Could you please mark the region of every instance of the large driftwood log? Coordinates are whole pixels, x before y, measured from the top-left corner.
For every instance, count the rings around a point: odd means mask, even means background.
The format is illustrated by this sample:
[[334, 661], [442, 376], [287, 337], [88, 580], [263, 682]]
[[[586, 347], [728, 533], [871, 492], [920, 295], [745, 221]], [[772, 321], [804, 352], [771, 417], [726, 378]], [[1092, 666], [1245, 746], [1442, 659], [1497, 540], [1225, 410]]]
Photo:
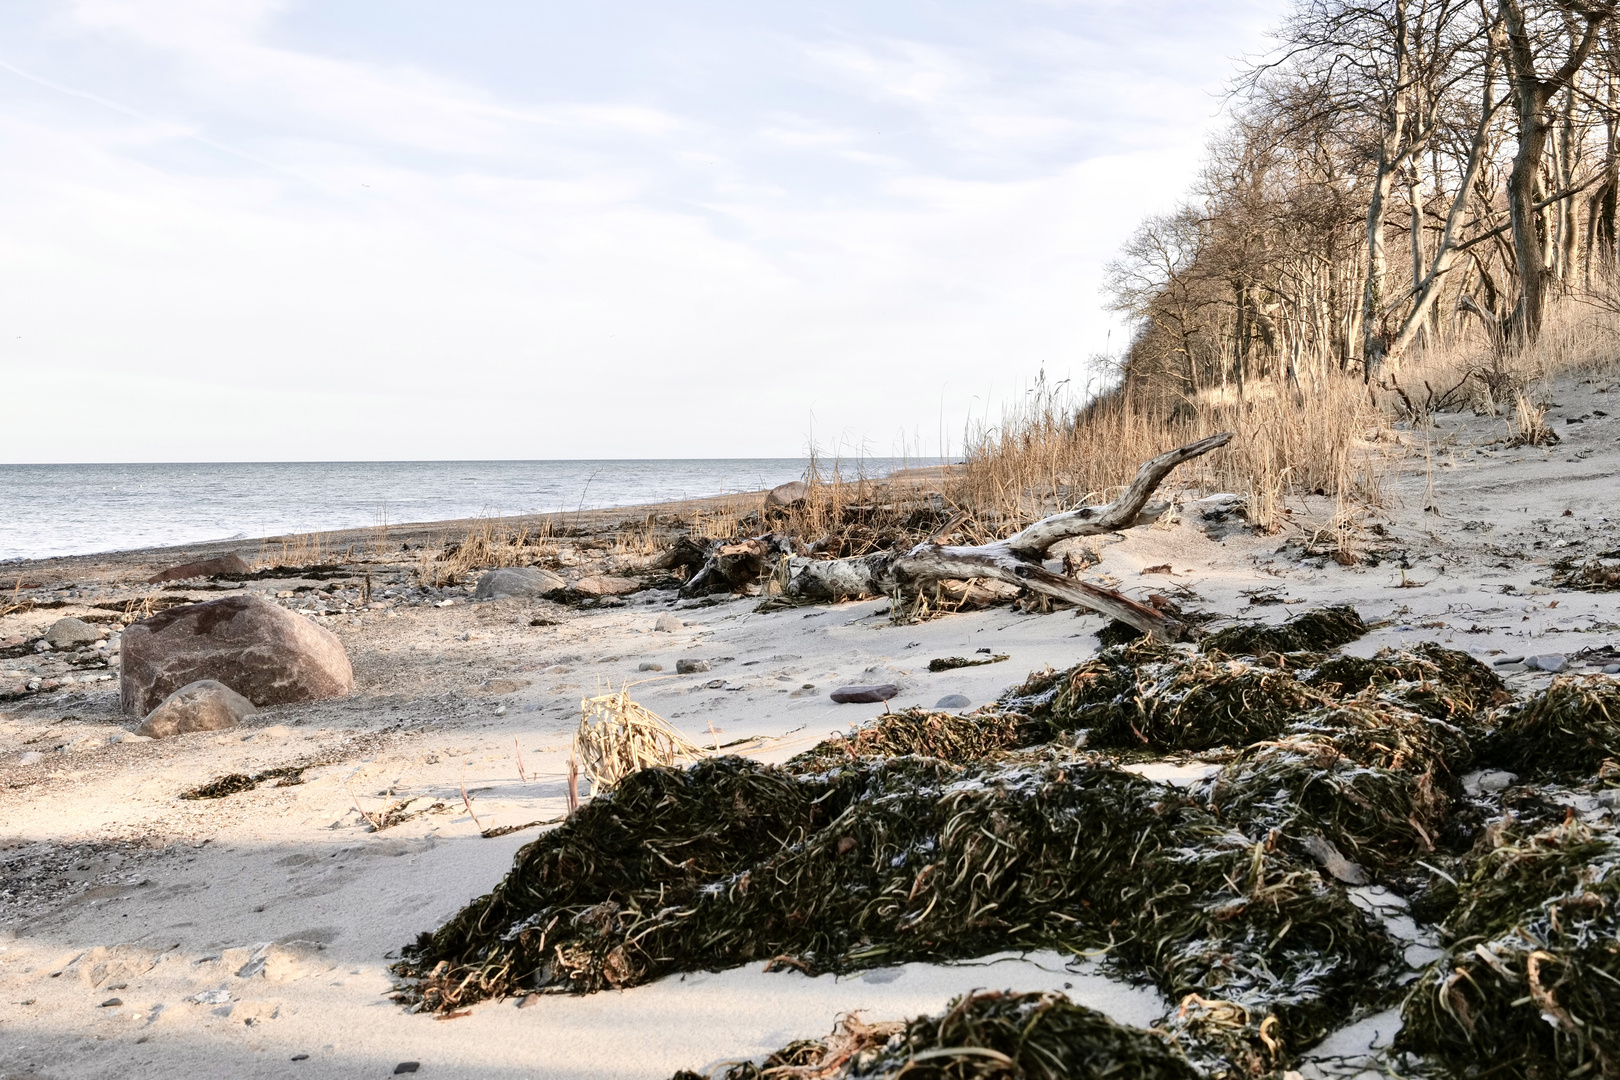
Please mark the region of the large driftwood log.
[[904, 553], [884, 552], [858, 558], [805, 563], [789, 584], [787, 594], [807, 599], [829, 599], [914, 591], [931, 582], [953, 579], [986, 578], [1004, 581], [1108, 615], [1161, 640], [1179, 640], [1188, 635], [1187, 625], [1118, 592], [1047, 570], [1041, 562], [1049, 548], [1066, 539], [1118, 531], [1154, 521], [1168, 509], [1168, 503], [1148, 503], [1155, 490], [1176, 466], [1229, 443], [1230, 432], [1214, 435], [1163, 454], [1143, 464], [1125, 492], [1111, 503], [1062, 513], [1040, 520], [1007, 539], [976, 546], [950, 546], [939, 543], [941, 535]]
[[[1118, 531], [1153, 522], [1169, 508], [1167, 503], [1149, 503], [1152, 495], [1174, 467], [1229, 443], [1230, 432], [1214, 435], [1163, 454], [1143, 464], [1125, 492], [1112, 503], [1065, 512], [1037, 521], [1009, 538], [977, 546], [953, 546], [942, 543], [962, 520], [957, 518], [928, 541], [902, 553], [889, 551], [840, 560], [791, 559], [794, 575], [785, 590], [789, 596], [805, 600], [835, 600], [899, 592], [913, 595], [931, 583], [949, 580], [989, 579], [1002, 581], [1108, 615], [1161, 640], [1182, 640], [1190, 627], [1171, 616], [1115, 591], [1048, 570], [1041, 563], [1049, 549], [1063, 540]], [[772, 560], [793, 551], [786, 537], [773, 534], [754, 538], [711, 542], [704, 549], [688, 542], [689, 551], [665, 556], [690, 566], [703, 561], [681, 592], [688, 596], [755, 583]]]

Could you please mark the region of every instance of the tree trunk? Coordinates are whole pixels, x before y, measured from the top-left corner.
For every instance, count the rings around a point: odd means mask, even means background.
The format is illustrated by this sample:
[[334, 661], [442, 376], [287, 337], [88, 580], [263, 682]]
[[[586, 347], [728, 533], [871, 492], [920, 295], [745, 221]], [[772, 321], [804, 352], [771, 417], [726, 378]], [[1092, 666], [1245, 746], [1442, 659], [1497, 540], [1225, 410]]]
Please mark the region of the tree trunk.
[[1520, 342], [1532, 342], [1538, 337], [1543, 319], [1548, 281], [1547, 253], [1537, 220], [1537, 184], [1541, 173], [1550, 129], [1547, 107], [1555, 95], [1567, 85], [1592, 51], [1600, 26], [1611, 17], [1607, 12], [1587, 12], [1585, 30], [1558, 71], [1543, 80], [1536, 71], [1534, 50], [1519, 0], [1499, 0], [1499, 11], [1506, 27], [1513, 94], [1519, 122], [1518, 143], [1507, 187], [1514, 256], [1520, 279], [1521, 296], [1515, 322]]

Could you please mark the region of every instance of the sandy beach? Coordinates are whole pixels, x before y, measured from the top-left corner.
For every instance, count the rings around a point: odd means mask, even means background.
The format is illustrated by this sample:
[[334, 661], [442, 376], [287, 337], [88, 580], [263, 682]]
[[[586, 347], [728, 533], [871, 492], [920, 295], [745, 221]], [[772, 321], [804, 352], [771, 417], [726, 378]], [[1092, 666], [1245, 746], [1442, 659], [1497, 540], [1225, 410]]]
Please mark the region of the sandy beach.
[[[883, 711], [883, 706], [832, 703], [829, 691], [847, 684], [896, 683], [895, 711], [963, 694], [975, 708], [1047, 665], [1060, 670], [1097, 653], [1102, 617], [1073, 610], [1026, 614], [1006, 604], [897, 626], [885, 598], [756, 613], [757, 597], [680, 600], [650, 553], [613, 551], [619, 523], [690, 513], [692, 507], [669, 506], [587, 515], [548, 550], [549, 566], [570, 581], [607, 573], [655, 585], [572, 606], [542, 599], [473, 600], [471, 583], [425, 589], [415, 581], [421, 546], [466, 533], [470, 522], [392, 527], [384, 551], [364, 533], [323, 538], [337, 572], [155, 587], [144, 578], [172, 564], [237, 550], [251, 561], [275, 546], [237, 543], [33, 562], [7, 567], [0, 645], [0, 1076], [6, 1080], [123, 1077], [387, 1077], [414, 1061], [421, 1077], [659, 1077], [764, 1055], [796, 1038], [825, 1035], [842, 1012], [882, 1021], [937, 1011], [968, 989], [1059, 990], [1123, 1023], [1148, 1027], [1173, 1007], [1155, 989], [1105, 977], [1093, 962], [1051, 953], [992, 955], [965, 963], [880, 967], [842, 977], [740, 967], [668, 977], [630, 990], [487, 1001], [447, 1016], [413, 1011], [392, 1000], [398, 950], [495, 885], [543, 825], [485, 838], [483, 832], [562, 818], [568, 753], [583, 697], [622, 687], [698, 744], [776, 763]], [[1182, 508], [1152, 526], [1105, 538], [1090, 576], [1136, 596], [1173, 591], [1181, 604], [1230, 620], [1278, 621], [1304, 610], [1348, 603], [1375, 629], [1344, 649], [1354, 655], [1430, 641], [1473, 654], [1525, 694], [1553, 678], [1518, 661], [1556, 653], [1575, 671], [1602, 671], [1581, 656], [1620, 642], [1615, 593], [1563, 590], [1550, 583], [1552, 563], [1619, 549], [1620, 418], [1610, 381], [1570, 379], [1554, 388], [1558, 446], [1506, 448], [1501, 417], [1439, 415], [1432, 460], [1408, 454], [1361, 563], [1347, 567], [1312, 551], [1311, 534], [1333, 511], [1327, 498], [1290, 499], [1290, 525], [1274, 536], [1204, 519], [1189, 506], [1203, 492], [1175, 492]], [[115, 633], [125, 612], [214, 598], [236, 588], [256, 592], [336, 633], [353, 661], [356, 691], [343, 699], [263, 708], [237, 729], [146, 740], [120, 710], [113, 641], [67, 653], [34, 646], [57, 619], [76, 616]], [[1300, 1058], [1302, 1076], [1375, 1075], [1399, 1015], [1366, 1017]], [[300, 783], [193, 801], [179, 795], [220, 775], [304, 765]], [[1371, 886], [1365, 894], [1410, 935], [1414, 966], [1435, 956], [1433, 934], [1401, 918], [1398, 897]], [[1169, 785], [1205, 775], [1215, 766], [1189, 754], [1130, 766]], [[1006, 655], [999, 663], [930, 673], [930, 659]], [[371, 832], [367, 816], [405, 801], [415, 817]], [[675, 674], [681, 660], [706, 660], [707, 671]]]

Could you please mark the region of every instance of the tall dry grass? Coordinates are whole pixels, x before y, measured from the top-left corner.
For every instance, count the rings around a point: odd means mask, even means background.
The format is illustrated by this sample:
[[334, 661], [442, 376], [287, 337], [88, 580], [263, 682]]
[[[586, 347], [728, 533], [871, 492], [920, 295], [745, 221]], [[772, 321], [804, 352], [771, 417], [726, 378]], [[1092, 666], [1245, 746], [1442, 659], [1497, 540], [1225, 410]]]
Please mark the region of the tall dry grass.
[[1223, 429], [1236, 433], [1229, 446], [1179, 468], [1175, 482], [1204, 493], [1231, 492], [1245, 497], [1249, 519], [1266, 530], [1282, 525], [1289, 501], [1312, 495], [1333, 498], [1331, 516], [1321, 526], [1341, 552], [1353, 548], [1359, 520], [1386, 501], [1386, 484], [1401, 470], [1412, 466], [1414, 444], [1426, 462], [1432, 458], [1436, 414], [1466, 410], [1505, 417], [1504, 435], [1534, 441], [1554, 378], [1606, 376], [1620, 370], [1620, 292], [1599, 292], [1553, 304], [1539, 340], [1530, 347], [1498, 349], [1480, 332], [1459, 332], [1446, 346], [1415, 353], [1368, 384], [1358, 373], [1329, 374], [1299, 386], [1270, 383], [1251, 384], [1244, 397], [1212, 394], [1186, 400], [1169, 412], [1142, 407], [1126, 387], [1082, 406], [1061, 388], [1039, 382], [996, 423], [967, 432], [965, 461], [944, 478], [947, 501], [971, 510], [988, 530], [1003, 536], [1047, 514], [1109, 499], [1124, 488], [1142, 460]]

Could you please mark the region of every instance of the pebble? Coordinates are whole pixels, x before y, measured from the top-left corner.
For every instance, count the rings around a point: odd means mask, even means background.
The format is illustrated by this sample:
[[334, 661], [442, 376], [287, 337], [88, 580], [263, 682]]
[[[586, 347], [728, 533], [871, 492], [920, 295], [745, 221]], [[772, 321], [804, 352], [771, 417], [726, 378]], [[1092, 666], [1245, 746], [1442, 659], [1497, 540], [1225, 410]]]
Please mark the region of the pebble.
[[1620, 663], [1607, 665], [1603, 669], [1604, 674], [1620, 674]]
[[650, 662], [643, 662], [638, 665], [638, 671], [651, 672], [655, 672], [664, 670], [663, 665], [659, 663]]
[[420, 1063], [415, 1061], [404, 1061], [397, 1064], [393, 1072], [397, 1075], [417, 1072], [420, 1067]]
[[1556, 674], [1566, 670], [1568, 666], [1568, 660], [1564, 655], [1556, 653], [1527, 657], [1524, 662], [1527, 669]]
[[847, 686], [836, 689], [829, 696], [834, 703], [882, 703], [900, 694], [900, 688], [893, 684], [881, 684], [870, 686]]
[[688, 674], [706, 672], [710, 670], [710, 664], [704, 660], [694, 660], [682, 659], [676, 661], [676, 671], [680, 674]]
[[939, 699], [934, 707], [938, 709], [960, 709], [969, 707], [973, 702], [970, 698], [962, 694], [950, 694]]
[[685, 625], [683, 621], [674, 615], [668, 613], [659, 616], [654, 625], [654, 630], [658, 632], [675, 633], [682, 629]]
[[123, 1002], [120, 998], [114, 997], [104, 1000], [98, 1007], [104, 1008], [111, 1007], [122, 1006]]

